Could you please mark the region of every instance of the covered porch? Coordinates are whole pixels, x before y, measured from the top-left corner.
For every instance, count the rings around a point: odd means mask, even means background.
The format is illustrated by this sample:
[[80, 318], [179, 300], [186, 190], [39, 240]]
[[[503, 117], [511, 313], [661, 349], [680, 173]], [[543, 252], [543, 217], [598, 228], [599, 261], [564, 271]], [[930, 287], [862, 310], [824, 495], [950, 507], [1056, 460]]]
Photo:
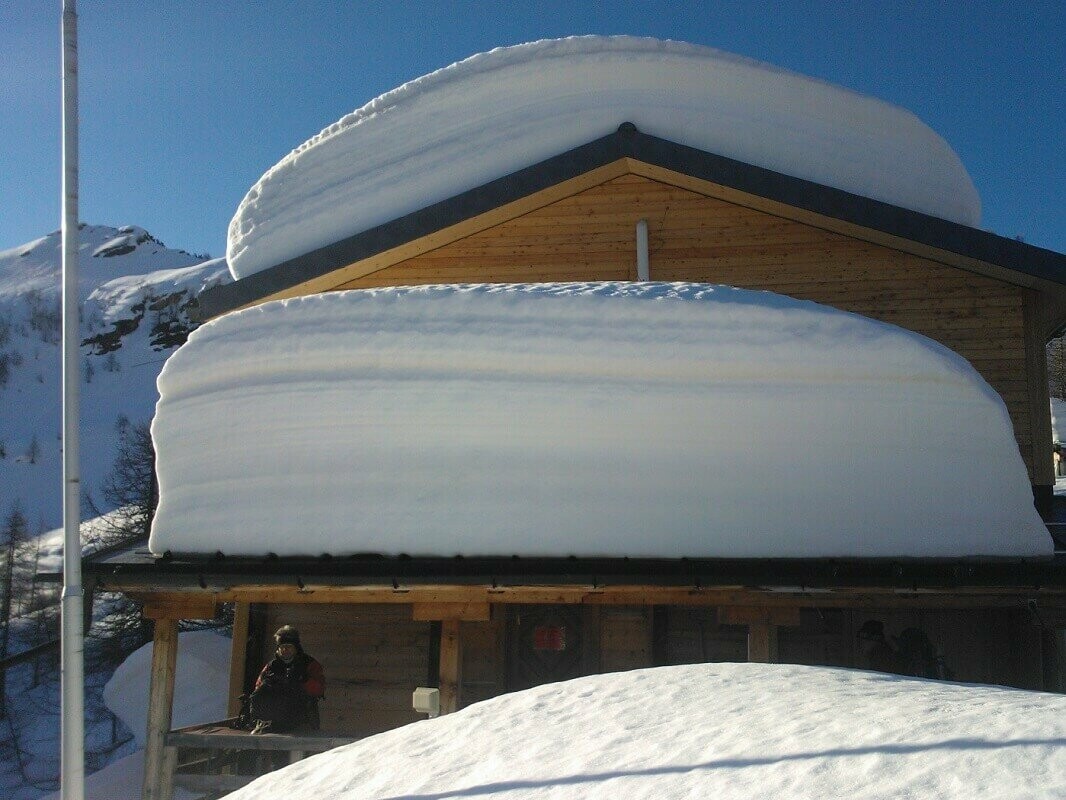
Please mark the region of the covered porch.
[[[728, 560], [345, 558], [256, 558], [153, 557], [145, 551], [129, 551], [96, 561], [88, 568], [99, 589], [122, 591], [142, 601], [155, 629], [144, 798], [169, 798], [181, 748], [232, 752], [249, 744], [229, 730], [170, 730], [179, 620], [212, 618], [223, 603], [233, 603], [234, 631], [227, 693], [231, 714], [272, 650], [271, 632], [282, 623], [299, 627], [305, 648], [326, 667], [327, 693], [321, 706], [322, 728], [312, 743], [278, 735], [277, 740], [246, 736], [255, 748], [288, 754], [263, 762], [271, 769], [303, 755], [419, 720], [411, 702], [415, 687], [437, 687], [443, 714], [484, 699], [542, 683], [589, 675], [662, 665], [717, 661], [753, 661], [868, 668], [858, 631], [867, 620], [877, 620], [891, 637], [909, 628], [925, 632], [957, 680], [1059, 691], [1065, 688], [1066, 567], [1060, 555], [1048, 560], [828, 559]], [[224, 775], [199, 779], [201, 787], [227, 788], [252, 778], [214, 759]]]

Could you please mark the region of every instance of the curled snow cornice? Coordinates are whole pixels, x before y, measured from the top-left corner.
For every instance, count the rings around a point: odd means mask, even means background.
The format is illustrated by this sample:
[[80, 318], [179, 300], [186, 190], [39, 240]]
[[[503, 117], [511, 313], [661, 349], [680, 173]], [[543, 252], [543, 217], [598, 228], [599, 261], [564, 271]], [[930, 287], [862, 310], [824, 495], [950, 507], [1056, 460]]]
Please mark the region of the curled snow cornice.
[[658, 137], [966, 225], [979, 224], [981, 203], [968, 173], [950, 146], [911, 112], [816, 79], [706, 47], [647, 38], [588, 36], [528, 43], [476, 55], [393, 89], [344, 117], [289, 153], [249, 190], [230, 224], [227, 257], [235, 278], [244, 277], [447, 198], [606, 135], [625, 120]]

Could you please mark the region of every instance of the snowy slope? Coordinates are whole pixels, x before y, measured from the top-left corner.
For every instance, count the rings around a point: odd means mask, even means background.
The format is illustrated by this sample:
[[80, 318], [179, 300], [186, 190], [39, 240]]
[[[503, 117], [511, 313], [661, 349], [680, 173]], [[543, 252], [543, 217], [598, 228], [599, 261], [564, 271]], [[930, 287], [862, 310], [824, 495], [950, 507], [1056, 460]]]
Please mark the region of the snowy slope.
[[419, 722], [316, 756], [262, 778], [226, 798], [236, 800], [282, 797], [292, 800], [365, 800], [376, 798], [495, 798], [511, 800], [594, 798], [641, 800], [788, 798], [937, 798], [941, 800], [1015, 800], [1066, 796], [1066, 697], [990, 686], [945, 683], [850, 670], [801, 666], [717, 663], [663, 668], [593, 676], [498, 697], [437, 719]]
[[[86, 777], [85, 800], [139, 800], [143, 781], [143, 749], [147, 726], [147, 711], [152, 645], [148, 643], [128, 657], [104, 688], [103, 695], [108, 707], [134, 735], [134, 743], [138, 748]], [[179, 727], [225, 718], [228, 698], [218, 689], [227, 685], [231, 640], [209, 631], [183, 632], [179, 639], [173, 707], [173, 727]], [[193, 795], [178, 788], [174, 793], [174, 800], [192, 800]], [[44, 796], [43, 800], [58, 800], [59, 792]], [[59, 742], [53, 738], [50, 743], [54, 752], [58, 752]]]
[[646, 133], [793, 176], [969, 225], [980, 222], [980, 200], [965, 168], [947, 143], [912, 114], [885, 102], [769, 65], [700, 46], [651, 39], [589, 36], [535, 42], [480, 54], [410, 82], [375, 99], [322, 131], [286, 156], [250, 189], [230, 223], [227, 256], [233, 275], [243, 277], [449, 197], [611, 133], [627, 120]]
[[[81, 346], [82, 485], [102, 509], [108, 508], [100, 494], [100, 480], [113, 464], [119, 421], [146, 422], [153, 414], [156, 397], [155, 378], [165, 359], [183, 337], [189, 321], [184, 307], [203, 285], [229, 279], [224, 260], [204, 261], [204, 257], [166, 247], [141, 228], [84, 225], [79, 233], [79, 292], [82, 305], [82, 338], [91, 342]], [[35, 533], [61, 525], [61, 467], [60, 298], [61, 243], [58, 231], [24, 245], [0, 252], [0, 448], [0, 513], [7, 514], [13, 503], [20, 502]]]
[[417, 555], [751, 557], [1051, 555], [1051, 541], [1037, 514], [1006, 410], [998, 396], [963, 358], [923, 336], [862, 317], [776, 294], [700, 284], [594, 283], [422, 287], [344, 292], [270, 303], [224, 316], [198, 329], [168, 362], [159, 378], [161, 398], [153, 425], [161, 498], [150, 541], [152, 551], [302, 554], [375, 552]]

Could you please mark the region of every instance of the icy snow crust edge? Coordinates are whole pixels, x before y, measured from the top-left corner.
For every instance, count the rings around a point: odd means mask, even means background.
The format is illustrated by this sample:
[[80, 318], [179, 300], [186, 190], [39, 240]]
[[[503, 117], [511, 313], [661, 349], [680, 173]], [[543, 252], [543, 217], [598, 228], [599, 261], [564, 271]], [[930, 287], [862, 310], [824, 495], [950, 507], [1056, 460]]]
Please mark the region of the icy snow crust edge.
[[627, 121], [654, 136], [967, 225], [979, 224], [981, 200], [958, 156], [945, 141], [907, 110], [824, 82], [702, 46], [644, 38], [587, 36], [534, 42], [479, 54], [398, 87], [339, 120], [287, 155], [247, 192], [229, 226], [227, 257], [233, 276], [239, 279], [455, 195], [608, 134]]
[[296, 555], [347, 554], [706, 557], [1050, 556], [1051, 540], [1033, 507], [1030, 488], [1003, 402], [966, 361], [930, 339], [859, 316], [769, 293], [697, 284], [594, 283], [396, 288], [335, 293], [270, 303], [224, 316], [198, 329], [162, 369], [154, 428], [161, 496], [150, 542], [153, 551]]

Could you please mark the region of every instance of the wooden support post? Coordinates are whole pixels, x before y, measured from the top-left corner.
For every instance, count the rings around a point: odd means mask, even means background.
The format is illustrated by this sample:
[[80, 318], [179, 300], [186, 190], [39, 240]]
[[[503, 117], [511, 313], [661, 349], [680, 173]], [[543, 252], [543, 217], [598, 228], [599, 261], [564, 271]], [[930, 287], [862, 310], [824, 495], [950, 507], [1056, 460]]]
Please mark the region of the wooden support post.
[[766, 623], [751, 623], [748, 627], [748, 661], [756, 663], [772, 663], [776, 661], [777, 655], [777, 626]]
[[461, 679], [460, 621], [455, 619], [441, 621], [440, 659], [439, 685], [440, 699], [440, 711], [441, 715], [458, 711]]
[[172, 800], [173, 796], [173, 786], [174, 776], [176, 769], [178, 752], [177, 747], [167, 745], [164, 749], [162, 772], [160, 784], [160, 796], [161, 800]]
[[758, 663], [773, 663], [777, 660], [778, 626], [789, 626], [794, 627], [800, 625], [800, 613], [798, 607], [725, 606], [718, 609], [719, 624], [746, 624], [748, 628], [748, 661]]
[[142, 794], [142, 800], [165, 800], [164, 777], [164, 755], [165, 741], [171, 725], [178, 636], [178, 619], [157, 619], [155, 623], [147, 724], [147, 733], [144, 762], [145, 770]]
[[234, 613], [229, 677], [228, 716], [235, 717], [239, 713], [240, 707], [239, 696], [244, 692], [249, 629], [250, 603], [238, 601], [234, 605]]

